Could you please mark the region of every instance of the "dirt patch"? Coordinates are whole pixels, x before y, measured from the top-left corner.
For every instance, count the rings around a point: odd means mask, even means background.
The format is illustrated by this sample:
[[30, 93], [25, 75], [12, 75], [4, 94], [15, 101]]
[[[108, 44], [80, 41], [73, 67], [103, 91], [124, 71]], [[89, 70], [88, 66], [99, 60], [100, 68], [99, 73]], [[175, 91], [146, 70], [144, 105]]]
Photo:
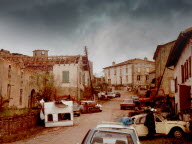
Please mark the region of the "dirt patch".
[[9, 136], [5, 136], [2, 138], [1, 136], [0, 140], [0, 143], [8, 143], [17, 141], [32, 137], [37, 135], [38, 134], [39, 134], [45, 130], [44, 126], [37, 126], [35, 127], [20, 133], [14, 134]]

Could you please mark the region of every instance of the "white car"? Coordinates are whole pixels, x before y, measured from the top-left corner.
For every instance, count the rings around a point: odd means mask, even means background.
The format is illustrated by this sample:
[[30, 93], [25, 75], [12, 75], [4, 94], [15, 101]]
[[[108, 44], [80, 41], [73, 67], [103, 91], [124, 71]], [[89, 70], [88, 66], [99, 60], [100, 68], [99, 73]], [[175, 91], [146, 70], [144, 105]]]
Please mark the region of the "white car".
[[105, 129], [110, 129], [123, 131], [128, 132], [133, 134], [134, 139], [136, 139], [136, 144], [140, 144], [140, 142], [136, 131], [134, 127], [129, 125], [128, 126], [121, 124], [123, 123], [117, 122], [113, 122], [103, 121], [97, 125], [96, 128]]
[[133, 133], [125, 131], [110, 129], [94, 128], [88, 131], [83, 140], [81, 143], [82, 144], [138, 144], [137, 141], [133, 135]]
[[[189, 127], [189, 123], [188, 122], [180, 121], [170, 121], [163, 117], [162, 114], [154, 113], [155, 119], [156, 132], [157, 134], [170, 135], [174, 136], [176, 138], [180, 138], [182, 137], [184, 133], [190, 133]], [[138, 134], [138, 136], [146, 136], [148, 134], [148, 130], [146, 126], [144, 126], [145, 118], [146, 118], [146, 114], [140, 114], [132, 117], [133, 121], [134, 121], [133, 126], [136, 130]]]
[[117, 95], [113, 92], [107, 92], [107, 98], [115, 98], [116, 96]]

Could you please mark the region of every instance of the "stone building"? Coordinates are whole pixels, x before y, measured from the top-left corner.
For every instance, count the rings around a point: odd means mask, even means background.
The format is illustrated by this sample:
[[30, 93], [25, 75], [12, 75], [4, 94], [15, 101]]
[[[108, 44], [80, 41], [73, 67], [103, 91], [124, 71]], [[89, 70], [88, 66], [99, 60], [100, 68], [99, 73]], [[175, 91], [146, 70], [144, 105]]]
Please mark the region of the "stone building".
[[150, 61], [146, 58], [142, 59], [134, 58], [136, 59], [131, 59], [121, 63], [116, 64], [113, 62], [112, 66], [106, 67], [104, 68], [104, 72], [105, 80], [108, 84], [110, 86], [126, 86], [134, 88], [145, 87], [145, 88], [150, 86], [149, 77], [149, 72], [153, 71], [155, 68], [155, 63], [152, 61]]
[[34, 83], [33, 79], [38, 76], [36, 72], [29, 70], [31, 69], [26, 69], [15, 63], [11, 61], [8, 61], [4, 59], [0, 58], [0, 102], [1, 104], [6, 101], [7, 102], [3, 105], [1, 105], [5, 108], [28, 108], [35, 107], [36, 105], [35, 98], [35, 94], [38, 90], [39, 91], [38, 87], [36, 83]]
[[88, 70], [87, 67], [85, 67], [82, 60], [83, 58], [83, 56], [75, 56], [72, 58], [73, 57], [69, 57], [69, 61], [67, 63], [63, 64], [54, 64], [53, 67], [53, 74], [55, 79], [56, 87], [58, 87], [58, 95], [69, 95], [74, 96], [78, 99], [80, 99], [84, 97], [85, 86], [86, 87], [88, 87], [90, 83]]
[[174, 82], [173, 71], [173, 67], [167, 68], [166, 67], [167, 60], [172, 47], [174, 45], [175, 41], [173, 41], [162, 45], [158, 45], [154, 54], [153, 58], [155, 61], [156, 76], [155, 74], [156, 81], [155, 83], [156, 87], [159, 87], [164, 89], [165, 93], [166, 94], [171, 96], [174, 97]]
[[86, 56], [77, 55], [75, 56], [48, 56], [48, 50], [37, 50], [33, 51], [33, 56], [26, 56], [21, 54], [15, 53], [11, 53], [5, 50], [1, 50], [0, 53], [0, 79], [1, 77], [0, 86], [0, 96], [1, 98], [0, 103], [3, 99], [7, 100], [7, 107], [12, 107], [14, 106], [18, 108], [31, 107], [35, 107], [36, 104], [35, 99], [37, 92], [41, 93], [44, 87], [44, 83], [49, 83], [51, 80], [49, 76], [53, 75], [55, 82], [53, 86], [57, 89], [57, 95], [70, 95], [78, 99], [84, 96], [85, 87], [89, 87], [90, 83], [90, 79], [88, 70], [90, 66], [91, 77], [92, 75], [92, 62], [89, 61], [89, 66], [88, 61]]
[[154, 71], [149, 72], [149, 77], [150, 87], [153, 88], [155, 87], [155, 80], [156, 70], [152, 70]]

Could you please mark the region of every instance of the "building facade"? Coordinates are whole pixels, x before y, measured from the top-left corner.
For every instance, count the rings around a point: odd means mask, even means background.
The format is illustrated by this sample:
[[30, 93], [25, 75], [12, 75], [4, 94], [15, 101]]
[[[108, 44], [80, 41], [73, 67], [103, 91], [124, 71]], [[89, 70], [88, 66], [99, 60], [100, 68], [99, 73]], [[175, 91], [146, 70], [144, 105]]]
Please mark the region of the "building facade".
[[19, 65], [10, 61], [5, 60], [1, 58], [0, 59], [0, 101], [2, 105], [2, 107], [7, 108], [29, 108], [36, 107], [36, 98], [35, 93], [39, 91], [38, 83], [34, 82], [34, 79], [37, 79], [38, 75], [37, 73], [28, 69], [23, 68]]
[[175, 89], [175, 107], [176, 113], [186, 111], [184, 110], [191, 109], [192, 107], [192, 88], [191, 90], [192, 84], [192, 59], [192, 29], [188, 29], [180, 33], [175, 43], [172, 48], [168, 59], [167, 66], [168, 67], [174, 66], [174, 71]]
[[131, 88], [147, 87], [150, 85], [149, 78], [149, 72], [154, 70], [155, 68], [155, 64], [153, 61], [149, 61], [147, 58], [143, 59], [135, 59], [137, 58], [129, 60], [128, 60], [124, 62], [116, 64], [113, 62], [112, 66], [106, 67], [104, 68], [104, 72], [105, 80], [108, 84], [110, 86], [118, 86], [116, 85], [124, 86], [133, 87]]
[[[1, 78], [0, 85], [0, 107], [4, 100], [7, 108], [13, 107], [22, 108], [29, 108], [36, 107], [37, 103], [37, 94], [42, 94], [45, 90], [45, 86], [48, 86], [50, 93], [45, 97], [48, 101], [53, 94], [50, 89], [55, 88], [59, 95], [70, 95], [78, 99], [83, 98], [85, 91], [84, 87], [90, 87], [91, 82], [90, 77], [92, 77], [92, 62], [89, 61], [89, 66], [88, 64], [88, 60], [86, 56], [77, 55], [75, 56], [48, 56], [48, 50], [37, 50], [33, 51], [33, 56], [26, 56], [21, 54], [15, 53], [11, 53], [5, 50], [0, 50], [0, 80]], [[50, 78], [54, 77], [54, 79]]]
[[167, 43], [163, 45], [158, 45], [154, 54], [153, 58], [155, 61], [155, 66], [156, 72], [155, 76], [156, 80], [155, 83], [156, 87], [159, 87], [164, 89], [165, 94], [169, 95], [173, 97], [174, 97], [174, 78], [173, 73], [174, 75], [173, 67], [167, 68], [166, 67], [167, 60], [172, 47], [174, 45], [175, 41], [173, 41], [168, 43]]
[[53, 74], [54, 76], [57, 89], [57, 94], [60, 95], [70, 95], [75, 97], [78, 99], [80, 99], [84, 97], [84, 87], [86, 86], [88, 87], [90, 83], [88, 70], [84, 69], [82, 61], [82, 56], [80, 56], [79, 61], [75, 63], [72, 62], [72, 61], [66, 64], [57, 64], [53, 65]]

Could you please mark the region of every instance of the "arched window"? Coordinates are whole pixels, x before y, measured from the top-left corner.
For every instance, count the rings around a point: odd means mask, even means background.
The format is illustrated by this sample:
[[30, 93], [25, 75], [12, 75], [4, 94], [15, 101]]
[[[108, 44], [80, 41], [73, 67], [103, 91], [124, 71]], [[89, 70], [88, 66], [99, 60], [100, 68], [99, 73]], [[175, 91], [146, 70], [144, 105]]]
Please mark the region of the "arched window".
[[11, 85], [9, 83], [7, 86], [7, 95], [8, 99], [10, 99], [11, 93]]

